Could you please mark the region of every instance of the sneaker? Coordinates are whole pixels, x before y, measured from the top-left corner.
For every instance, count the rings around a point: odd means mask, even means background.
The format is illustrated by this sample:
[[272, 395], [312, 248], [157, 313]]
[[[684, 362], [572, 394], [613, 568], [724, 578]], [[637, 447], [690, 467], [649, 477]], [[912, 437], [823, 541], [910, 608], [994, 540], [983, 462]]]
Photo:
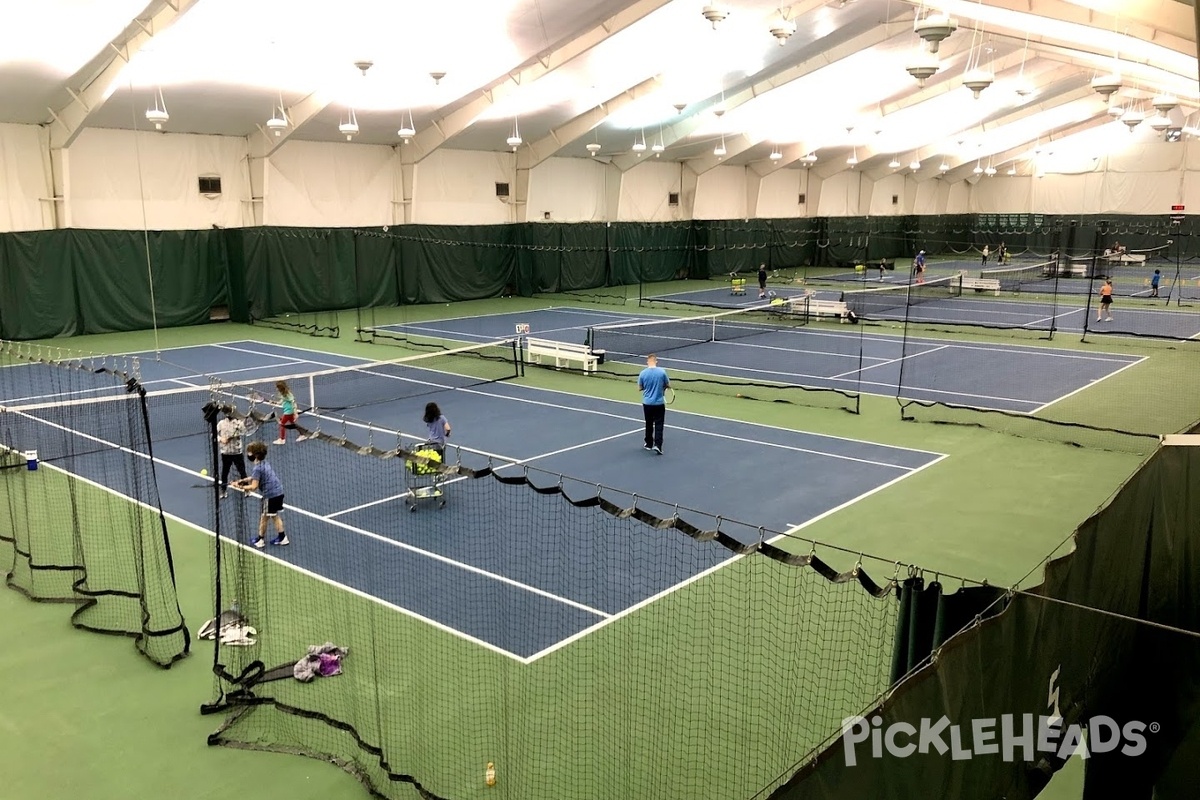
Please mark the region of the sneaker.
[[644, 444], [643, 449], [647, 451], [651, 451], [653, 448], [649, 445], [645, 445]]
[[226, 491], [221, 491], [219, 496], [221, 500], [227, 499], [227, 495], [228, 496]]
[[306, 435], [299, 435], [296, 440], [298, 442], [302, 442], [308, 439], [310, 437]]
[[282, 445], [286, 444], [286, 440], [282, 438], [281, 438], [274, 440], [273, 444], [276, 445]]
[[653, 448], [653, 452], [657, 455], [662, 455], [663, 451], [661, 447], [657, 446]]
[[271, 540], [271, 544], [275, 546], [285, 546], [291, 544], [286, 535], [281, 535], [277, 536]]
[[258, 549], [264, 549], [266, 545], [265, 541], [262, 537], [254, 539], [253, 546]]

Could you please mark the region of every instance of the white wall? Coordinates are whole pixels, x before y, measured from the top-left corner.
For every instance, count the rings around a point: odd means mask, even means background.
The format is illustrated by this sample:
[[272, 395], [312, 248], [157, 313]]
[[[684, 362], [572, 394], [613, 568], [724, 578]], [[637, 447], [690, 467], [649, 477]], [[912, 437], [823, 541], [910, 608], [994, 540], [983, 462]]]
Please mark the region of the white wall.
[[761, 218], [787, 218], [807, 216], [807, 203], [801, 206], [798, 202], [798, 198], [801, 193], [805, 193], [804, 185], [807, 174], [805, 170], [780, 169], [765, 175], [759, 186], [757, 216]]
[[607, 219], [607, 181], [620, 182], [620, 174], [615, 168], [596, 159], [564, 158], [550, 158], [530, 171], [527, 216], [528, 221], [542, 220], [545, 212], [550, 212], [551, 221], [566, 222], [603, 221]]
[[389, 224], [393, 221], [395, 154], [392, 147], [370, 145], [344, 146], [340, 144], [297, 141], [288, 141], [268, 159], [265, 172], [263, 221], [266, 225], [330, 227], [369, 226]]
[[[517, 192], [514, 154], [437, 150], [413, 169], [411, 220], [422, 224], [474, 224], [516, 222], [522, 209], [528, 220], [541, 220], [546, 210], [554, 221], [719, 219], [965, 213], [1096, 213], [1165, 215], [1176, 202], [1200, 213], [1200, 140], [1173, 144], [1148, 140], [1134, 142], [1116, 154], [1096, 158], [1074, 146], [1055, 156], [1044, 177], [999, 175], [962, 181], [845, 169], [824, 179], [810, 170], [779, 168], [760, 178], [745, 167], [719, 166], [697, 177], [686, 165], [649, 158], [624, 173], [596, 158], [551, 158], [529, 172], [528, 201], [523, 209], [495, 197], [495, 183], [506, 182]], [[50, 227], [186, 229], [255, 224], [255, 209], [264, 224], [296, 226], [373, 226], [401, 221], [399, 149], [346, 143], [288, 142], [266, 162], [249, 163], [247, 141], [242, 138], [87, 129], [63, 155], [60, 179], [65, 197], [57, 223], [53, 216], [51, 159], [46, 128], [0, 123], [0, 231], [45, 229]], [[219, 198], [206, 198], [197, 191], [199, 175], [219, 175], [224, 190]], [[254, 187], [264, 202], [250, 205], [250, 166], [262, 171]], [[679, 207], [667, 204], [670, 192], [682, 193]], [[804, 206], [796, 202], [801, 192], [808, 197]]]
[[28, 125], [0, 124], [0, 231], [36, 230], [53, 226], [52, 204], [48, 200], [53, 194], [48, 152], [48, 135], [44, 128]]
[[727, 219], [745, 218], [749, 216], [747, 205], [747, 168], [736, 166], [718, 166], [698, 176], [695, 200], [692, 215], [694, 219], [722, 220]]
[[[688, 179], [694, 179], [695, 175], [684, 175], [680, 164], [651, 159], [643, 162], [622, 174], [617, 213], [620, 220], [657, 221], [670, 221], [689, 218], [685, 210], [700, 193], [698, 187], [693, 198]], [[681, 193], [682, 205], [673, 207], [668, 204], [668, 195], [673, 192]]]
[[[86, 129], [66, 152], [66, 218], [61, 224], [65, 227], [112, 229], [194, 229], [243, 224], [243, 200], [249, 197], [246, 140], [239, 138], [94, 129]], [[223, 193], [213, 199], [198, 192], [198, 176], [220, 176]]]
[[516, 172], [515, 157], [512, 153], [493, 153], [469, 151], [437, 150], [417, 165], [414, 182], [413, 222], [429, 224], [490, 224], [516, 221], [516, 207], [496, 197], [496, 183], [509, 183], [511, 197], [515, 197]]

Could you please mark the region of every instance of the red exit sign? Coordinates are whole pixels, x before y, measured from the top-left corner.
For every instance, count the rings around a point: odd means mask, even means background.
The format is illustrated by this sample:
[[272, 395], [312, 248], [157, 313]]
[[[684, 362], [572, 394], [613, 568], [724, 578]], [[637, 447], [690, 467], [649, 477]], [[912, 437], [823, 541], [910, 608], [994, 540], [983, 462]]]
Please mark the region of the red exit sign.
[[1182, 212], [1185, 210], [1185, 206], [1181, 204], [1172, 205], [1171, 210], [1174, 212]]

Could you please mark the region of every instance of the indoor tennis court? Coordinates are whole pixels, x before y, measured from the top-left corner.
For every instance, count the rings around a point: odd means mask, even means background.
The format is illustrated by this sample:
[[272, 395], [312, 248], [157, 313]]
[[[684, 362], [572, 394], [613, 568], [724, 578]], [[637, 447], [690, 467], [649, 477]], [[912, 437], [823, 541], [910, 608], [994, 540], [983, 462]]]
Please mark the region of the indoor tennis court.
[[[0, 798], [252, 800], [827, 800], [1020, 797], [1024, 800], [1193, 800], [1200, 727], [1200, 616], [1191, 589], [1199, 583], [1200, 500], [1200, 283], [1200, 25], [1195, 0], [894, 3], [887, 0], [473, 0], [452, 4], [213, 0], [45, 0], [0, 4], [0, 605], [6, 694], [0, 717]], [[997, 720], [1053, 720], [1062, 747], [1011, 754]], [[961, 732], [953, 752], [893, 753], [932, 719]], [[1124, 739], [1153, 722], [1140, 756], [1107, 749], [1109, 719]]]

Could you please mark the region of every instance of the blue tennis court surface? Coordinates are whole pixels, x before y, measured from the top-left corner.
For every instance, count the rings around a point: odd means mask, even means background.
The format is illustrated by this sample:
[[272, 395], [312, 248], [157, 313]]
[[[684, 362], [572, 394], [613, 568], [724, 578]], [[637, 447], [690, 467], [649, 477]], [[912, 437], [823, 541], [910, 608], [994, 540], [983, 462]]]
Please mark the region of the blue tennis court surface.
[[[825, 387], [894, 396], [904, 368], [904, 395], [907, 399], [959, 403], [1001, 410], [1031, 413], [1142, 361], [1141, 357], [1020, 345], [909, 338], [905, 353], [903, 338], [889, 335], [862, 335], [847, 325], [845, 332], [818, 327], [780, 328], [764, 326], [763, 333], [731, 341], [690, 344], [660, 353], [661, 366], [728, 377]], [[393, 326], [389, 329], [466, 341], [488, 341], [513, 333], [515, 324], [528, 323], [534, 337], [572, 343], [583, 343], [588, 327], [664, 319], [657, 317], [569, 308], [552, 309]], [[1011, 304], [995, 303], [1003, 309]], [[859, 364], [860, 344], [864, 352]]]
[[[540, 551], [546, 537], [515, 529], [513, 521], [489, 507], [456, 502], [456, 484], [446, 486], [447, 508], [409, 515], [399, 460], [379, 461], [321, 441], [272, 446], [270, 456], [289, 497], [285, 515], [293, 546], [267, 549], [265, 555], [525, 662], [729, 561], [728, 552], [714, 547], [698, 563], [691, 540], [673, 531], [645, 539], [645, 542], [561, 541], [552, 559]], [[462, 462], [473, 465], [491, 464], [504, 474], [528, 466], [578, 479], [564, 487], [579, 497], [594, 493], [597, 484], [641, 497], [670, 498], [671, 505], [639, 500], [637, 506], [661, 517], [670, 517], [675, 505], [698, 510], [686, 513], [687, 521], [709, 530], [720, 526], [719, 518], [739, 519], [774, 530], [798, 529], [941, 460], [940, 454], [703, 416], [673, 408], [668, 414], [665, 456], [657, 457], [643, 451], [641, 405], [632, 386], [630, 402], [610, 401], [545, 390], [509, 381], [446, 390], [446, 373], [428, 373], [428, 392], [358, 408], [346, 436], [357, 442], [383, 438], [383, 431], [409, 432], [415, 441], [425, 401], [437, 401], [455, 425], [453, 440], [462, 448]], [[164, 350], [161, 363], [151, 353], [137, 355], [149, 391], [158, 479], [165, 512], [203, 529], [210, 527], [211, 489], [199, 475], [211, 445], [191, 420], [199, 419], [209, 380], [204, 376], [217, 373], [242, 383], [367, 362], [347, 357], [251, 341]], [[633, 584], [593, 578], [592, 560], [597, 553], [623, 552], [631, 559], [652, 542], [660, 556], [663, 547], [692, 548], [690, 558], [661, 558], [662, 570]], [[105, 449], [79, 448], [88, 452], [48, 464], [96, 481], [119, 470], [104, 469]], [[23, 371], [6, 382], [20, 398], [34, 397], [49, 386], [38, 364], [8, 368]], [[527, 493], [542, 531], [556, 531], [560, 500], [545, 501], [527, 488], [498, 488]], [[394, 485], [383, 488], [375, 480], [353, 480], [364, 469], [396, 464]], [[240, 500], [236, 493], [222, 505], [224, 531], [233, 531], [237, 503], [254, 502], [249, 518], [257, 517], [257, 502]], [[303, 413], [300, 422], [307, 427], [335, 424], [333, 420]], [[103, 439], [101, 424], [74, 434]], [[387, 574], [385, 586], [368, 576]], [[267, 441], [275, 437], [266, 427], [259, 435]], [[185, 397], [170, 392], [195, 386]]]

